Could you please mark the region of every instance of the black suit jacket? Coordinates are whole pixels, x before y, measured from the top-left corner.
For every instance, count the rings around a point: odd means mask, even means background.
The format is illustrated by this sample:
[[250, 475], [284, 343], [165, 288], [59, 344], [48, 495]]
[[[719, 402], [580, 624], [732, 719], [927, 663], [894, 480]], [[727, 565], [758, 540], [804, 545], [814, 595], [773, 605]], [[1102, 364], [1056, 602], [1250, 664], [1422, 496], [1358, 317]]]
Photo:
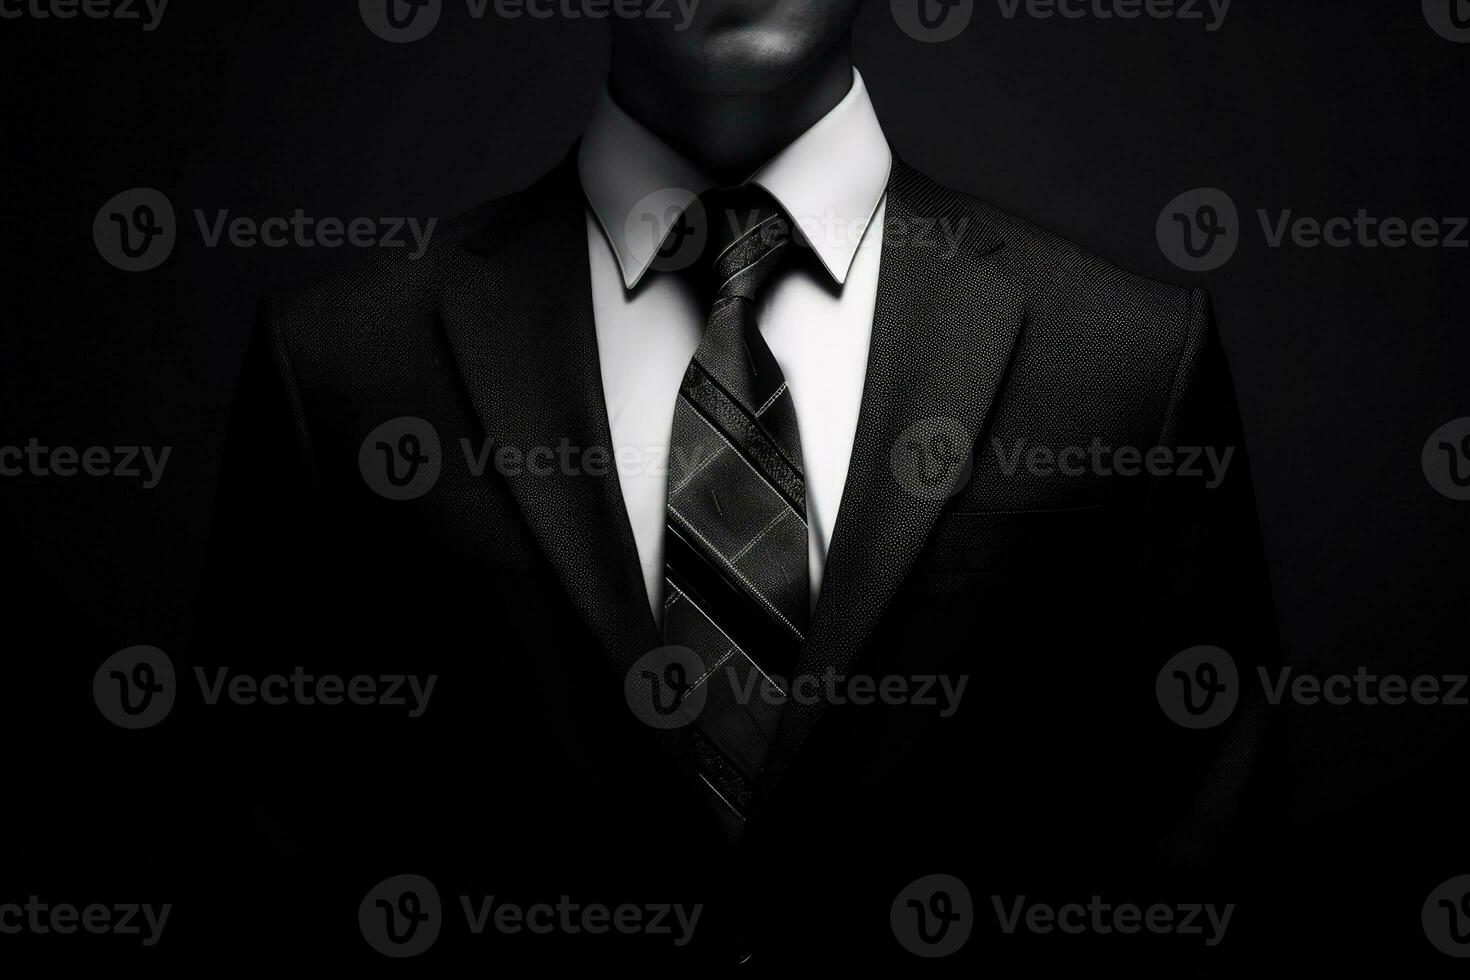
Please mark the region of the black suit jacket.
[[[445, 225], [418, 262], [391, 253], [322, 283], [269, 298], [249, 355], [231, 434], [195, 665], [236, 671], [438, 676], [423, 716], [377, 706], [220, 707], [198, 710], [199, 737], [201, 853], [229, 855], [206, 875], [222, 940], [264, 904], [278, 923], [249, 949], [290, 945], [377, 958], [357, 930], [357, 902], [388, 875], [421, 873], [437, 885], [447, 921], [429, 957], [471, 956], [486, 964], [592, 962], [679, 973], [839, 973], [856, 964], [959, 969], [1077, 957], [1198, 963], [1227, 957], [1270, 920], [1271, 778], [1251, 671], [1276, 657], [1268, 592], [1232, 388], [1204, 294], [1136, 277], [1051, 234], [896, 164], [888, 191], [887, 226], [871, 351], [850, 473], [799, 674], [968, 680], [957, 711], [912, 704], [788, 704], [771, 766], [770, 792], [738, 853], [727, 854], [660, 734], [634, 717], [622, 693], [625, 671], [658, 642], [615, 472], [471, 471], [462, 448], [610, 445], [592, 317], [581, 191], [570, 159], [536, 185]], [[519, 902], [704, 903], [693, 943], [677, 947], [666, 937], [469, 935], [460, 896]], [[1208, 949], [1201, 938], [1006, 933], [996, 904], [1089, 902], [1095, 894], [1110, 902], [1238, 903], [1227, 941]], [[1227, 479], [1053, 474], [1014, 461], [1016, 448], [1094, 445], [1235, 447]], [[1225, 724], [1197, 732], [1173, 724], [1157, 703], [1154, 679], [1170, 656], [1203, 643], [1228, 649], [1246, 680], [1241, 704]], [[918, 959], [898, 941], [889, 915], [908, 883], [933, 873], [958, 876], [973, 898], [973, 934], [960, 952], [941, 960]], [[409, 501], [390, 501], [367, 485], [358, 458], [368, 433], [397, 417], [422, 418], [438, 433], [441, 467], [432, 491]], [[903, 454], [936, 452], [934, 432], [963, 432], [974, 448], [955, 494], [930, 493]], [[923, 227], [964, 228], [957, 250]]]

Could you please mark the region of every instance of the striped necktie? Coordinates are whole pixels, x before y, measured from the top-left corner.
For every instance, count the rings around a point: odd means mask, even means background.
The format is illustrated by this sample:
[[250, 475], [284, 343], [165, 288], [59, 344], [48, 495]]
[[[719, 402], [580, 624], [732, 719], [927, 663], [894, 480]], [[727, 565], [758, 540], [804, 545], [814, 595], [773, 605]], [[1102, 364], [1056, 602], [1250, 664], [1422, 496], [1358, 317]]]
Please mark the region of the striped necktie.
[[682, 732], [683, 747], [692, 760], [705, 795], [730, 841], [738, 840], [760, 794], [762, 770], [776, 733], [780, 708], [809, 620], [808, 527], [800, 441], [794, 404], [787, 383], [755, 320], [760, 290], [789, 259], [793, 247], [790, 224], [773, 200], [760, 188], [743, 188], [712, 199], [707, 210], [710, 237], [703, 268], [713, 298], [705, 332], [682, 381], [673, 419], [666, 534], [666, 586], [663, 638], [666, 645], [692, 650], [699, 676], [688, 676], [682, 698], [699, 697], [698, 713]]

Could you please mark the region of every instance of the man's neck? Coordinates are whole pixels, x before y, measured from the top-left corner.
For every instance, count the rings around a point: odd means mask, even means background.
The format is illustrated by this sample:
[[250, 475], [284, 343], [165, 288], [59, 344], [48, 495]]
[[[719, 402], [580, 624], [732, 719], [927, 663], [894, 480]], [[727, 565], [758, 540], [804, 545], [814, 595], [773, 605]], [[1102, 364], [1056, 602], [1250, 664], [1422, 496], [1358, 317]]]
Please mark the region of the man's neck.
[[613, 97], [626, 112], [725, 186], [739, 184], [833, 109], [852, 90], [853, 78], [850, 38], [844, 37], [792, 80], [776, 89], [751, 95], [711, 96], [685, 90], [631, 58], [621, 58], [615, 48], [609, 84]]

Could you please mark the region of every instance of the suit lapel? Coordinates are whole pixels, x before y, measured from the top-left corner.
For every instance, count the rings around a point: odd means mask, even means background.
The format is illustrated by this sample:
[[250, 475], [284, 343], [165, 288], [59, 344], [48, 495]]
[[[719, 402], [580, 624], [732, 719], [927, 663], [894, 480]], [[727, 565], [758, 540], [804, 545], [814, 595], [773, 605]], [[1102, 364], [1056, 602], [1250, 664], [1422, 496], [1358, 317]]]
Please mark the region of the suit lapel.
[[[801, 675], [845, 674], [909, 574], [946, 503], [908, 490], [892, 468], [893, 449], [911, 427], [945, 419], [978, 440], [1009, 365], [1022, 318], [1020, 289], [989, 257], [1004, 244], [964, 200], [896, 161], [887, 194], [885, 237], [872, 340], [854, 450], [820, 596], [796, 672]], [[554, 173], [512, 200], [464, 248], [443, 292], [442, 318], [467, 394], [494, 446], [518, 449], [611, 447], [592, 312], [583, 202], [572, 154]], [[531, 530], [619, 677], [659, 642], [615, 468], [602, 475], [518, 475], [505, 478]], [[787, 768], [824, 712], [824, 704], [791, 701], [784, 708], [765, 783], [769, 790]], [[941, 236], [917, 232], [935, 224], [963, 234], [953, 255]]]
[[[852, 459], [826, 566], [823, 586], [796, 672], [800, 676], [844, 675], [910, 573], [946, 502], [912, 490], [912, 479], [900, 480], [893, 463], [895, 446], [931, 432], [962, 429], [970, 442], [957, 450], [968, 452], [978, 440], [1010, 364], [1023, 313], [1020, 289], [989, 256], [1004, 246], [993, 228], [983, 226], [982, 216], [962, 198], [896, 161], [888, 189], [884, 245], [870, 354]], [[767, 790], [779, 779], [825, 710], [821, 698], [805, 704], [793, 699], [785, 705], [766, 778]], [[963, 233], [954, 255], [940, 234], [919, 235], [920, 229], [937, 227]]]
[[592, 310], [583, 199], [575, 171], [575, 151], [553, 173], [509, 202], [465, 247], [444, 294], [442, 317], [465, 388], [486, 434], [496, 448], [511, 447], [523, 453], [541, 447], [554, 453], [565, 442], [580, 452], [597, 446], [607, 450], [601, 475], [523, 472], [506, 478], [523, 515], [578, 610], [621, 676], [639, 657], [659, 644], [613, 459]]

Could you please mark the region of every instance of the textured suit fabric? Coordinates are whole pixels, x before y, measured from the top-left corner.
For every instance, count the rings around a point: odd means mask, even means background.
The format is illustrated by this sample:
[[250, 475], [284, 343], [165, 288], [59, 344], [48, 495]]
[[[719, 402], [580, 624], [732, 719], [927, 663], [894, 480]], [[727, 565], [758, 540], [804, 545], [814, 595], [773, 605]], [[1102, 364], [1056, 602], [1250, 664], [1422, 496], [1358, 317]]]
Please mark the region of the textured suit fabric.
[[[1274, 784], [1263, 710], [1249, 694], [1227, 722], [1206, 732], [1180, 729], [1159, 710], [1153, 679], [1171, 655], [1203, 643], [1229, 649], [1244, 676], [1278, 655], [1234, 393], [1205, 295], [1136, 277], [1047, 232], [897, 164], [889, 188], [878, 311], [852, 468], [798, 674], [968, 678], [956, 711], [910, 704], [790, 703], [783, 709], [770, 789], [737, 854], [725, 865], [682, 861], [717, 833], [689, 788], [674, 736], [642, 725], [625, 703], [621, 681], [639, 657], [659, 645], [614, 472], [540, 472], [494, 463], [477, 476], [461, 448], [607, 447], [575, 171], [566, 163], [535, 186], [447, 224], [417, 263], [390, 254], [315, 285], [270, 297], [248, 358], [227, 460], [195, 664], [253, 670], [438, 674], [435, 697], [420, 719], [380, 709], [221, 710], [197, 720], [200, 883], [220, 935], [265, 905], [278, 921], [256, 953], [297, 945], [375, 958], [355, 932], [355, 904], [375, 881], [408, 871], [434, 879], [453, 918], [459, 893], [518, 899], [707, 903], [693, 943], [680, 948], [654, 937], [474, 937], [447, 925], [435, 955], [468, 955], [485, 964], [588, 965], [710, 976], [733, 966], [753, 975], [825, 975], [919, 963], [894, 939], [889, 906], [908, 882], [938, 872], [963, 878], [975, 898], [976, 931], [961, 953], [928, 965], [937, 972], [1083, 961], [1203, 963], [1240, 957], [1271, 918]], [[1004, 933], [991, 903], [1021, 895], [1052, 900], [1239, 902], [1231, 945], [1157, 936], [1152, 944]], [[1089, 446], [1236, 446], [1236, 458], [1219, 488], [1181, 477], [1063, 476], [1013, 464], [1015, 446]], [[413, 501], [393, 501], [371, 491], [357, 465], [360, 446], [377, 425], [407, 415], [432, 424], [444, 453], [434, 489]], [[894, 450], [938, 427], [967, 441], [974, 461], [954, 494], [934, 494], [905, 477]], [[954, 250], [932, 228], [964, 229]]]

